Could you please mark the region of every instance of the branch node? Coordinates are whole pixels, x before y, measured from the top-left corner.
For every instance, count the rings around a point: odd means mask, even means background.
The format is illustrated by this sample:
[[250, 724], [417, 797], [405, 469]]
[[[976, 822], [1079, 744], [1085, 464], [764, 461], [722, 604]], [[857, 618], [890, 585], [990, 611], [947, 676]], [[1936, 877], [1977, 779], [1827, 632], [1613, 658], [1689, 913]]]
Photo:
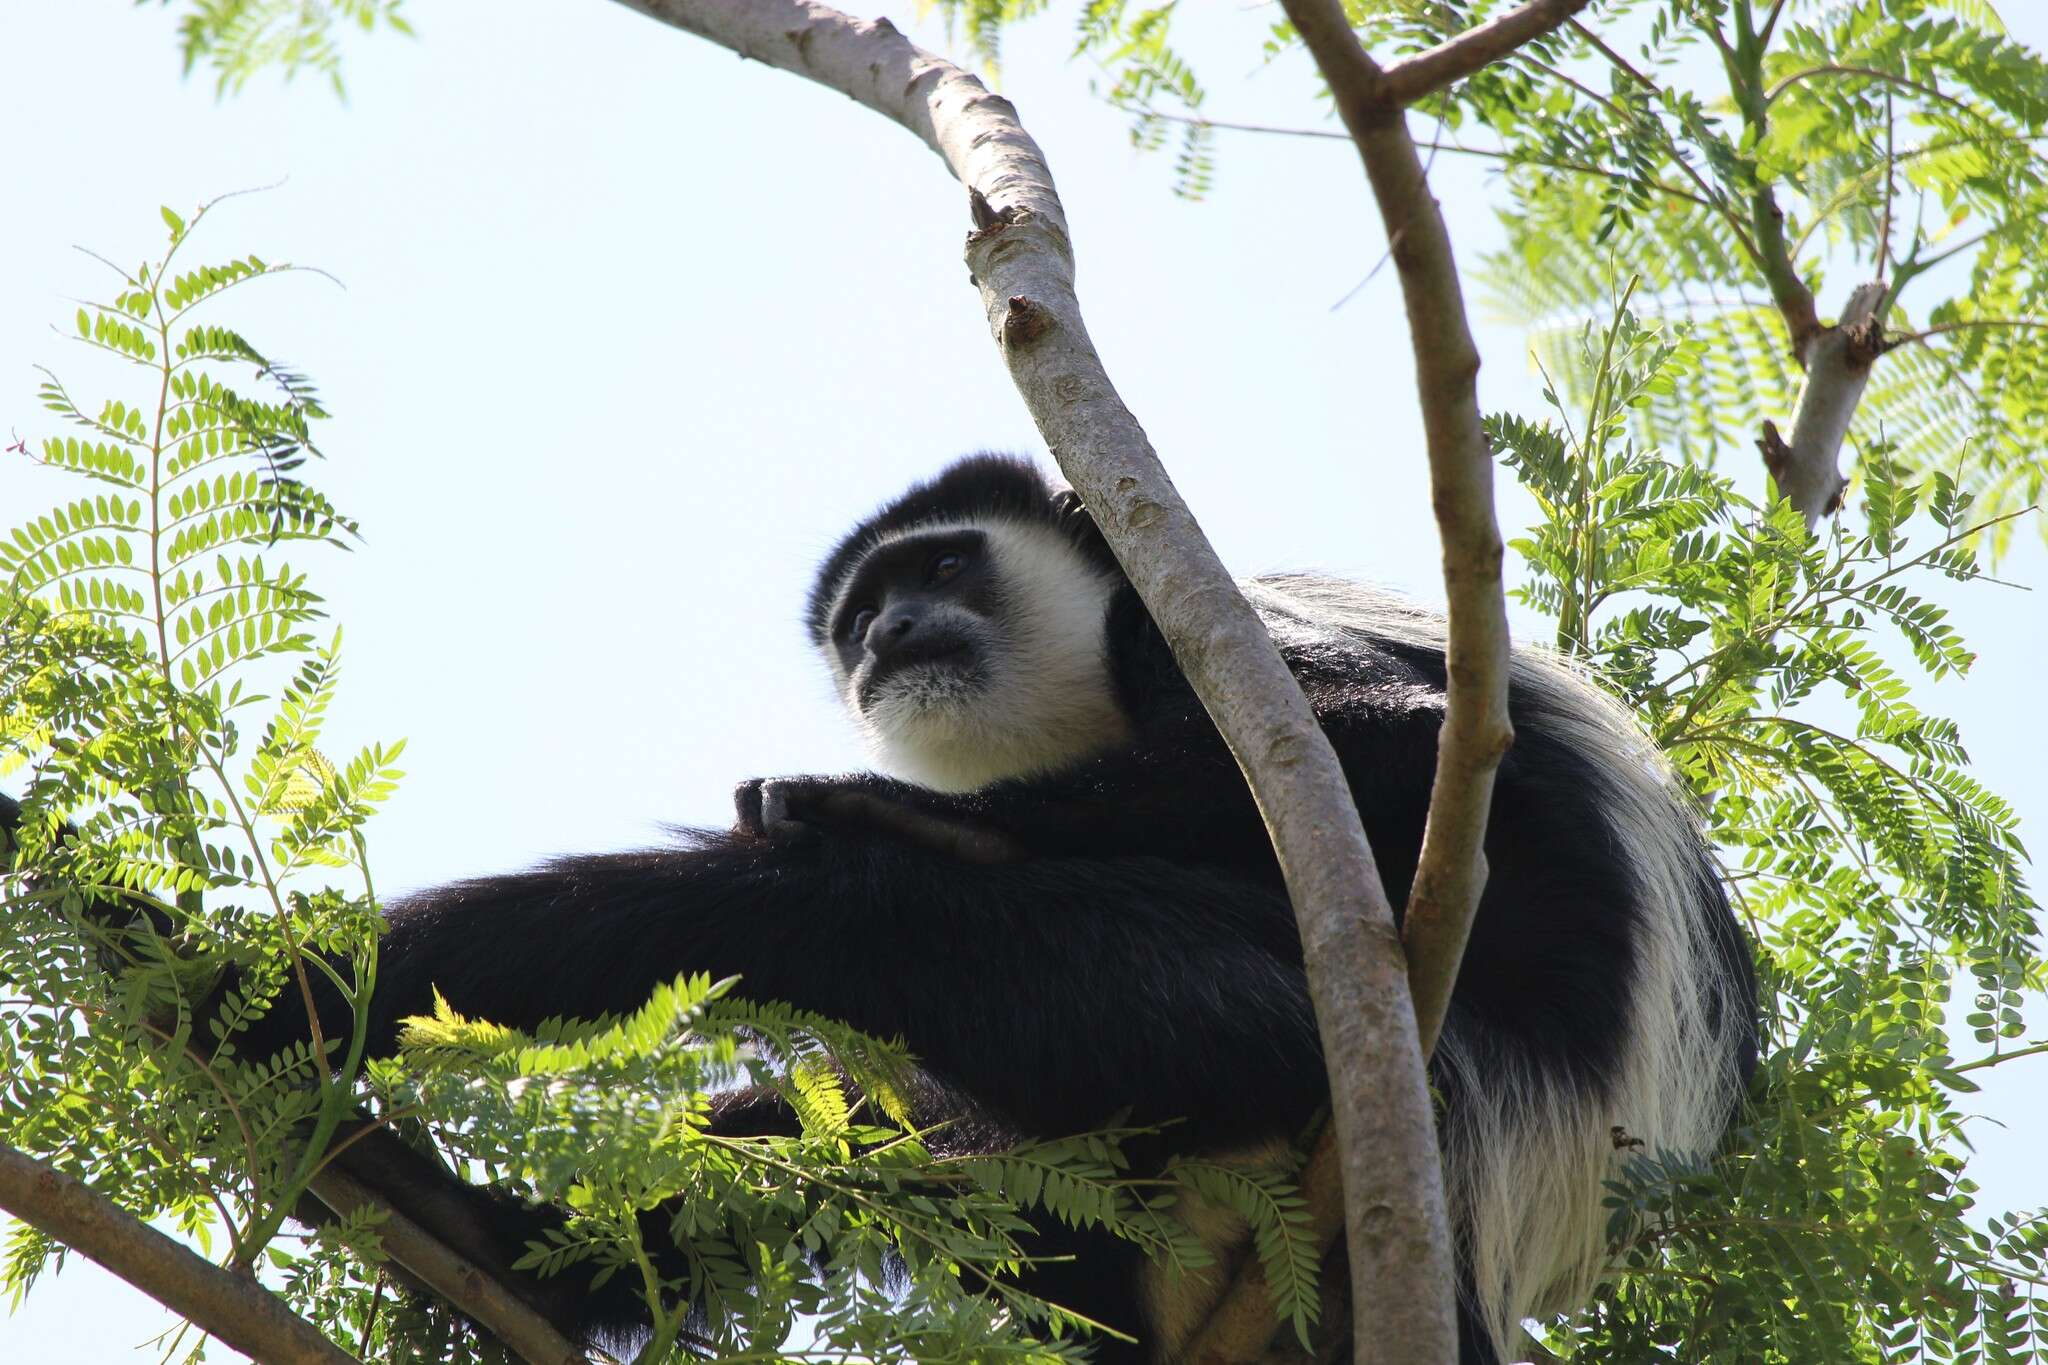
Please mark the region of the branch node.
[[969, 197], [970, 215], [976, 235], [991, 232], [1004, 226], [1006, 221], [1001, 212], [996, 209], [979, 188], [969, 186]]
[[1022, 295], [1010, 295], [1010, 307], [1004, 310], [1004, 346], [1007, 350], [1030, 345], [1053, 329], [1053, 315]]
[[1773, 420], [1766, 419], [1762, 425], [1762, 434], [1755, 443], [1760, 452], [1764, 465], [1770, 477], [1782, 487], [1786, 482], [1793, 454], [1791, 446], [1784, 440]]

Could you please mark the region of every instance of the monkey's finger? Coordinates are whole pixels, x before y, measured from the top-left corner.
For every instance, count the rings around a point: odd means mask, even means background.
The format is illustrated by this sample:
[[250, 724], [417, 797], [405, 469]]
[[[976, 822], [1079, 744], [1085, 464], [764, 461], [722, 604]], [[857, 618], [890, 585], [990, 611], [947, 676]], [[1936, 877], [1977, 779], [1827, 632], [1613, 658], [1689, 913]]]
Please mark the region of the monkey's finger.
[[768, 779], [760, 782], [759, 795], [760, 810], [759, 819], [761, 832], [769, 838], [793, 837], [811, 832], [811, 825], [801, 817], [803, 810], [803, 799], [810, 784], [803, 779]]

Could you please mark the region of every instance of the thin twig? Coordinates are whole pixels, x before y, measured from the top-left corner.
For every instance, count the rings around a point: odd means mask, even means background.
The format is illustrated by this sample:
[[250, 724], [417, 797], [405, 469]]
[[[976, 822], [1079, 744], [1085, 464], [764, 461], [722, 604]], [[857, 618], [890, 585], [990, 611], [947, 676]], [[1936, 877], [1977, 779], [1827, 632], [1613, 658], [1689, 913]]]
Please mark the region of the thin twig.
[[[1419, 150], [1435, 153], [1441, 152], [1495, 161], [1508, 165], [1560, 170], [1650, 189], [1666, 197], [1690, 202], [1727, 217], [1725, 207], [1694, 191], [1634, 173], [1620, 172], [1589, 164], [1500, 148], [1473, 147], [1440, 138], [1416, 143]], [[1350, 134], [1333, 130], [1229, 121], [1144, 108], [1135, 112], [1142, 118], [1209, 130], [1304, 138], [1351, 143]], [[1752, 249], [1740, 222], [1730, 217], [1728, 223], [1742, 239], [1744, 247]]]
[[1878, 240], [1876, 280], [1883, 282], [1891, 260], [1891, 230], [1893, 199], [1895, 192], [1895, 122], [1892, 92], [1888, 89], [1885, 96], [1886, 106], [1884, 172], [1884, 193]]
[[1981, 112], [1962, 100], [1938, 89], [1900, 74], [1872, 67], [1831, 63], [1814, 66], [1788, 75], [1767, 91], [1762, 98], [1765, 109], [1790, 89], [1807, 80], [1821, 75], [1844, 75], [1879, 80], [1951, 106], [1973, 121], [1988, 122]]
[[1934, 337], [1946, 333], [1984, 328], [2007, 329], [2048, 329], [2048, 319], [2000, 319], [1963, 319], [1936, 325], [1912, 333], [1884, 338], [1884, 349], [1888, 351], [1909, 344], [1919, 343], [1924, 344]]

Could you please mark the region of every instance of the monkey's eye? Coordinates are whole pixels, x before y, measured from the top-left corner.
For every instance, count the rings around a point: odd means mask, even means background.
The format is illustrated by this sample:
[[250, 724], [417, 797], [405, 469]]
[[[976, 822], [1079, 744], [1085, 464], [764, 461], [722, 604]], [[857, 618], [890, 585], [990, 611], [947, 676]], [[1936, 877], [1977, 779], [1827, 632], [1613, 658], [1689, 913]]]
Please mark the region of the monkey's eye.
[[873, 607], [863, 607], [853, 616], [849, 625], [849, 638], [856, 642], [861, 640], [878, 614]]
[[927, 581], [934, 584], [944, 582], [956, 576], [965, 565], [965, 557], [957, 552], [947, 552], [935, 556], [930, 563], [927, 573]]

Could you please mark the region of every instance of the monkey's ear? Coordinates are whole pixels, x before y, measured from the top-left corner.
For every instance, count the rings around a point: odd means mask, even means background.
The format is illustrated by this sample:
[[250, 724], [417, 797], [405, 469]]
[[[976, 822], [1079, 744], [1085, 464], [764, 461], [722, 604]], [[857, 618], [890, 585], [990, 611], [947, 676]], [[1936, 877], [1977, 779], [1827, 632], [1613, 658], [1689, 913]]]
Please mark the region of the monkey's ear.
[[1116, 569], [1116, 562], [1097, 524], [1077, 493], [1069, 488], [1054, 493], [1051, 504], [1056, 523], [1077, 548], [1106, 567]]

